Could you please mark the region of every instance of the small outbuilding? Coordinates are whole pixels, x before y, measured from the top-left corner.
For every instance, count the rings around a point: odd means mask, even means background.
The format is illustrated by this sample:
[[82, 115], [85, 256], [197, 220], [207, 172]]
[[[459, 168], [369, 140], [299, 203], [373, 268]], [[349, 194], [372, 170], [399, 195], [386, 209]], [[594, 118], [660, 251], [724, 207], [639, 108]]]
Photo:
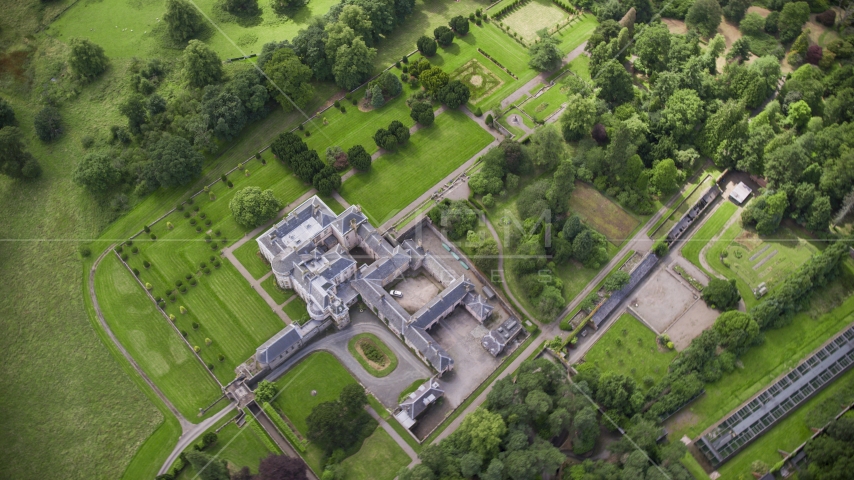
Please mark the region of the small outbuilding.
[[408, 429], [415, 425], [418, 417], [431, 405], [444, 395], [444, 391], [440, 387], [439, 383], [435, 379], [431, 379], [418, 387], [415, 391], [408, 395], [405, 399], [399, 406], [400, 410], [394, 415], [401, 425]]
[[753, 190], [743, 182], [739, 182], [732, 191], [728, 197], [741, 206], [749, 197]]

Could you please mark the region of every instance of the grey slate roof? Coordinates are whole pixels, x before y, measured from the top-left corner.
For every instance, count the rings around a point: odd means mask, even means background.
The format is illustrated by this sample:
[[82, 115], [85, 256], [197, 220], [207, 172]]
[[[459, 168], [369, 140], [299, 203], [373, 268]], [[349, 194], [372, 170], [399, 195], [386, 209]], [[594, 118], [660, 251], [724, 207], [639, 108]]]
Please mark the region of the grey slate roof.
[[591, 319], [597, 329], [604, 323], [613, 311], [637, 286], [652, 270], [658, 262], [658, 257], [653, 253], [649, 253], [631, 273], [629, 283], [619, 290], [613, 292], [609, 298], [600, 306]]
[[256, 360], [263, 364], [268, 364], [291, 347], [300, 342], [302, 338], [301, 332], [297, 325], [291, 324], [276, 334], [267, 341], [256, 349]]
[[430, 379], [421, 385], [401, 402], [399, 407], [405, 411], [411, 419], [415, 419], [423, 413], [429, 405], [433, 403], [444, 395], [444, 392], [437, 381]]
[[404, 335], [438, 372], [443, 372], [452, 368], [454, 364], [454, 361], [443, 347], [437, 343], [427, 331], [421, 328], [413, 326], [410, 326], [405, 329]]
[[521, 323], [515, 317], [511, 317], [503, 323], [497, 328], [492, 330], [480, 340], [482, 345], [491, 355], [496, 356], [501, 353], [506, 346], [513, 338], [519, 334], [522, 328]]

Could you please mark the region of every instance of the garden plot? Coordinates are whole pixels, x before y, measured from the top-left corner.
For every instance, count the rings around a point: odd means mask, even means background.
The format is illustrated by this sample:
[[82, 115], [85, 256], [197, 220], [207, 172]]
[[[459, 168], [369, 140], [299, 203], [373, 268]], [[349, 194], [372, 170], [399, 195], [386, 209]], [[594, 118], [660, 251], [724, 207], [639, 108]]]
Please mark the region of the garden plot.
[[452, 73], [450, 78], [458, 80], [468, 86], [471, 92], [470, 102], [474, 104], [479, 102], [493, 93], [505, 83], [498, 76], [488, 69], [476, 59], [473, 59]]
[[621, 245], [625, 239], [630, 238], [632, 232], [636, 229], [640, 222], [623, 208], [606, 197], [591, 186], [580, 181], [576, 181], [574, 190], [570, 198], [569, 205], [572, 212], [578, 214], [586, 223], [605, 236], [615, 246]]
[[630, 298], [629, 307], [649, 326], [658, 334], [664, 331], [696, 302], [700, 300], [698, 293], [664, 268], [658, 268]]
[[796, 270], [802, 264], [818, 250], [808, 242], [797, 236], [787, 228], [781, 228], [770, 238], [762, 238], [751, 230], [743, 230], [724, 250], [724, 263], [744, 281], [754, 292], [761, 283], [765, 283], [769, 290], [780, 281]]
[[548, 0], [532, 0], [520, 8], [502, 18], [501, 22], [517, 33], [526, 43], [533, 42], [537, 37], [537, 31], [550, 28], [555, 27], [564, 22], [569, 16], [566, 12], [558, 7]]

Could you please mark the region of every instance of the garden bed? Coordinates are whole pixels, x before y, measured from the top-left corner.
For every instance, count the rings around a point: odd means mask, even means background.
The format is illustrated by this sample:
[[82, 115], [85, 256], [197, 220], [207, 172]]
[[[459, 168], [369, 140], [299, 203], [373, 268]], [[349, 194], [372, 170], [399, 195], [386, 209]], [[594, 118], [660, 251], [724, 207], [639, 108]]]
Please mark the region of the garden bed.
[[351, 354], [367, 372], [376, 377], [385, 377], [394, 371], [398, 364], [398, 360], [394, 353], [375, 335], [368, 333], [363, 333], [355, 336], [348, 342], [348, 349]]

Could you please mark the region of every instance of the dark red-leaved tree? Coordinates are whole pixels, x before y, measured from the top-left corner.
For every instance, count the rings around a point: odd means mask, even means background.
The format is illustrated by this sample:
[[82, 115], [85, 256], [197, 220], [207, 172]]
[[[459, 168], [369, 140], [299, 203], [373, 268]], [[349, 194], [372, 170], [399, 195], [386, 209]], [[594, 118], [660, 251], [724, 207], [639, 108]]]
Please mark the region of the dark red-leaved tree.
[[604, 124], [598, 123], [594, 125], [591, 134], [595, 141], [600, 145], [607, 143], [608, 139], [607, 133]]
[[822, 58], [823, 54], [822, 47], [818, 45], [812, 45], [808, 47], [806, 55], [806, 61], [813, 65], [818, 65]]
[[307, 480], [306, 472], [307, 466], [301, 459], [289, 457], [285, 455], [270, 455], [260, 461], [259, 472], [254, 480]]

